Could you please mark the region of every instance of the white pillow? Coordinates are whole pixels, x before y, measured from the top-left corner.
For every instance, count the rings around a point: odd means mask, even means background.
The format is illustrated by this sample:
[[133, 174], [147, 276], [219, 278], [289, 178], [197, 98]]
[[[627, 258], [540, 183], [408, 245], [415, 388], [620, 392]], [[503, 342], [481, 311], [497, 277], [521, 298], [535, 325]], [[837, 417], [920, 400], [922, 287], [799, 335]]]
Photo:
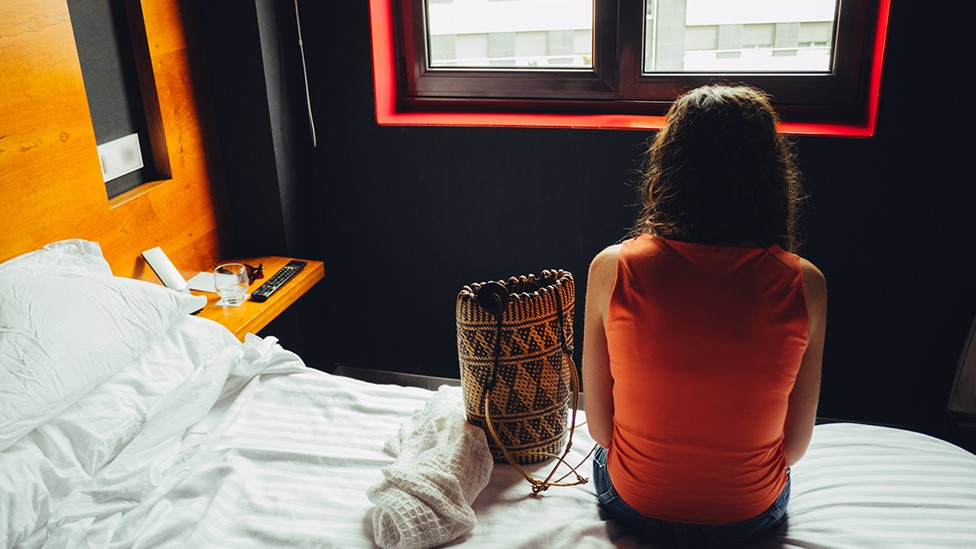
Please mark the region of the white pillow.
[[176, 321], [206, 304], [206, 298], [177, 292], [149, 282], [113, 276], [96, 243], [80, 240], [70, 240], [54, 243], [0, 265], [0, 451], [4, 450], [30, 431], [57, 415], [101, 382], [131, 362]]
[[99, 244], [81, 239], [72, 239], [51, 243], [38, 250], [21, 255], [0, 264], [0, 271], [19, 266], [29, 265], [50, 267], [52, 270], [61, 269], [96, 275], [113, 276], [110, 266], [103, 257]]

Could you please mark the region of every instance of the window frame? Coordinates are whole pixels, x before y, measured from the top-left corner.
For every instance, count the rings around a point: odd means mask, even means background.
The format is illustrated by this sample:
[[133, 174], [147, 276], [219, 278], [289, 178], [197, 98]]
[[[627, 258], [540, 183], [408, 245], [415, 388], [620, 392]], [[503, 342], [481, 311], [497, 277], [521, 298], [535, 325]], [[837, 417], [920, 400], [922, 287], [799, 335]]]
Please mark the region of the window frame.
[[769, 91], [782, 117], [781, 130], [787, 133], [868, 137], [874, 132], [890, 0], [841, 0], [835, 35], [835, 64], [832, 74], [724, 73], [720, 74], [659, 73], [649, 76], [639, 74], [642, 56], [641, 25], [622, 25], [621, 21], [643, 16], [642, 0], [595, 1], [593, 69], [531, 71], [515, 69], [427, 69], [423, 0], [370, 0], [377, 124], [383, 125], [422, 125], [564, 127], [589, 127], [607, 129], [659, 129], [671, 100], [685, 90], [713, 81], [745, 82]]

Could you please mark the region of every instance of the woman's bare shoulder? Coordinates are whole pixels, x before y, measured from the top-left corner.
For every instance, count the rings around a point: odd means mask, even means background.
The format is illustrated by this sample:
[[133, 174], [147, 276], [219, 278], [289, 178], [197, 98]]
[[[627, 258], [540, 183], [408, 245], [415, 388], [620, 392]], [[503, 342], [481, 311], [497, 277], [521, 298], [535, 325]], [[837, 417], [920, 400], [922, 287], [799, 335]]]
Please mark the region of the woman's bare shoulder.
[[806, 258], [800, 257], [799, 261], [805, 285], [807, 283], [820, 286], [826, 286], [826, 280], [824, 274], [819, 268]]
[[591, 278], [595, 275], [600, 276], [615, 272], [617, 260], [621, 248], [621, 244], [615, 244], [606, 247], [597, 254], [592, 261], [589, 269]]
[[815, 265], [807, 259], [801, 257], [799, 258], [805, 293], [808, 303], [824, 303], [826, 300], [827, 286], [826, 279], [822, 271]]

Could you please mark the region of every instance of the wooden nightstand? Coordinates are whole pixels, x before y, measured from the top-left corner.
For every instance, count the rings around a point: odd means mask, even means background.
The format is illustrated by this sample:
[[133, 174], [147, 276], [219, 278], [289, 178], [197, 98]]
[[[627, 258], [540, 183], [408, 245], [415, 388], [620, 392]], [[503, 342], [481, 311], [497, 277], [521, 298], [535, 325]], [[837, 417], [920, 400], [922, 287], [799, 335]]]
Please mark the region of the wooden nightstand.
[[[203, 295], [207, 297], [207, 304], [198, 316], [216, 321], [224, 325], [242, 341], [247, 333], [257, 333], [317, 283], [324, 278], [324, 264], [320, 261], [301, 259], [308, 264], [294, 277], [262, 303], [253, 302], [249, 300], [236, 307], [216, 306], [219, 296], [213, 293], [192, 291], [194, 295]], [[276, 256], [228, 260], [223, 262], [239, 262], [254, 266], [263, 265], [264, 278], [256, 279], [249, 287], [249, 293], [254, 290], [293, 258]]]

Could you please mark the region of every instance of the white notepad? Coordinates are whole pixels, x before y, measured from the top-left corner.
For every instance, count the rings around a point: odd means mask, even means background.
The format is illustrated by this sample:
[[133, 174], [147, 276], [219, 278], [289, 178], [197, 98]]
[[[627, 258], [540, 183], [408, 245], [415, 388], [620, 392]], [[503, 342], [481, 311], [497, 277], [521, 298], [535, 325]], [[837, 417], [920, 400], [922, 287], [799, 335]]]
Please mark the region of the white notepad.
[[212, 293], [216, 293], [214, 278], [213, 272], [201, 272], [189, 279], [188, 284], [189, 288], [193, 290]]

